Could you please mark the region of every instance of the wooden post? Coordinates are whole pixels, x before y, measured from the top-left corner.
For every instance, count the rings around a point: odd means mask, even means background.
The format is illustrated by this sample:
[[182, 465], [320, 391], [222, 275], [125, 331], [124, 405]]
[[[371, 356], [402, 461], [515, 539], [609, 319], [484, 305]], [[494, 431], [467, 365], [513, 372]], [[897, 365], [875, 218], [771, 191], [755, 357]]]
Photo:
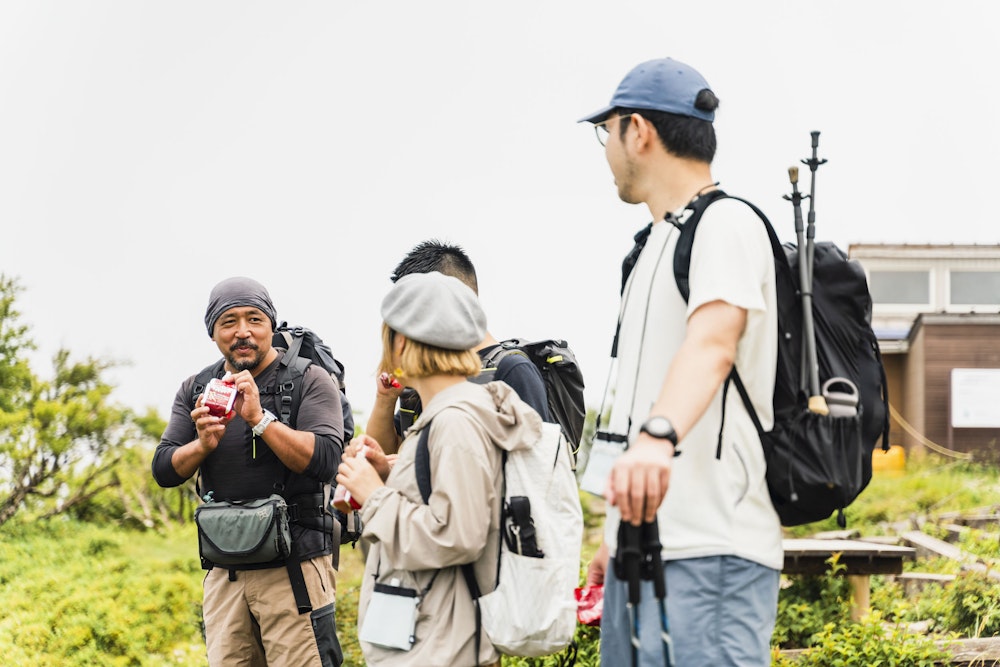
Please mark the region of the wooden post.
[[850, 616], [853, 621], [859, 621], [870, 612], [870, 575], [847, 575], [851, 591], [851, 609]]

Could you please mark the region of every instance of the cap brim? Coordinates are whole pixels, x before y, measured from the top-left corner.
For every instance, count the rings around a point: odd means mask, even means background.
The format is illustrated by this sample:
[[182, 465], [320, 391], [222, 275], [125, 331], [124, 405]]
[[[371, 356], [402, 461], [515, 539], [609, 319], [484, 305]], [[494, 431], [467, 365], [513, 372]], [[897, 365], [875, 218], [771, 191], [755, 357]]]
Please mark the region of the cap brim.
[[578, 123], [585, 122], [597, 123], [606, 119], [611, 115], [615, 107], [611, 105], [609, 105], [585, 117], [581, 118], [577, 121]]

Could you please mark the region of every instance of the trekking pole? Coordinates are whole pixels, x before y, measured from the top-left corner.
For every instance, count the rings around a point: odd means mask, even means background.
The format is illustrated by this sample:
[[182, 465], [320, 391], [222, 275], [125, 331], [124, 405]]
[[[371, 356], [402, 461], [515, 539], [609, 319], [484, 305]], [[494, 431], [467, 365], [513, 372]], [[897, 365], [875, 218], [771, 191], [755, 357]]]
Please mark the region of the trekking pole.
[[811, 131], [811, 137], [812, 157], [807, 160], [803, 159], [802, 163], [810, 167], [811, 177], [809, 201], [809, 209], [807, 221], [806, 233], [808, 256], [808, 267], [809, 271], [808, 275], [811, 286], [812, 281], [813, 259], [813, 253], [815, 230], [815, 192], [816, 172], [819, 166], [827, 162], [826, 158], [821, 160], [817, 158], [818, 143], [820, 131]]
[[792, 202], [798, 251], [798, 268], [803, 317], [802, 355], [803, 359], [800, 387], [807, 391], [809, 411], [819, 414], [829, 414], [825, 399], [820, 393], [815, 338], [815, 331], [812, 304], [812, 284], [811, 265], [809, 261], [810, 245], [805, 239], [805, 230], [802, 219], [801, 206], [802, 199], [810, 197], [801, 194], [798, 189], [798, 168], [794, 166], [788, 168], [789, 177], [792, 187], [792, 194], [783, 197]]
[[641, 644], [639, 610], [641, 594], [641, 580], [652, 581], [654, 592], [660, 604], [661, 637], [665, 667], [674, 667], [675, 663], [666, 610], [666, 589], [657, 520], [636, 526], [623, 522], [618, 527], [618, 548], [615, 560], [615, 575], [627, 585], [628, 594], [626, 606], [630, 628], [630, 641], [633, 667], [639, 666]]
[[618, 547], [615, 559], [615, 575], [626, 584], [628, 593], [626, 607], [629, 622], [632, 663], [633, 667], [639, 667], [639, 653], [640, 645], [638, 608], [640, 600], [640, 568], [642, 556], [640, 527], [634, 526], [624, 521], [619, 524], [618, 537]]
[[809, 364], [809, 411], [822, 415], [830, 415], [830, 409], [820, 390], [819, 381], [819, 362], [816, 355], [816, 332], [812, 308], [814, 240], [816, 236], [816, 169], [827, 161], [816, 158], [816, 150], [819, 146], [819, 131], [810, 132], [812, 136], [812, 157], [801, 162], [809, 167], [810, 174], [809, 189], [809, 214], [806, 220], [806, 252], [805, 261], [799, 263], [805, 265], [807, 279], [806, 286], [809, 292], [809, 306], [804, 313], [806, 317], [806, 351]]
[[661, 552], [662, 545], [659, 540], [658, 525], [656, 518], [651, 522], [641, 525], [642, 533], [642, 548], [644, 557], [642, 574], [644, 579], [651, 579], [653, 583], [654, 593], [658, 599], [660, 608], [661, 634], [664, 656], [664, 667], [671, 667], [675, 665], [672, 642], [669, 632], [669, 627], [666, 609], [666, 587]]
[[[801, 208], [801, 200], [809, 196], [801, 193], [798, 189], [799, 168], [791, 165], [788, 169], [789, 178], [792, 186], [792, 195], [783, 195], [784, 199], [790, 201], [793, 206], [796, 241], [799, 252], [798, 268], [800, 285], [812, 285], [807, 276], [804, 259], [805, 237], [805, 231]], [[805, 333], [806, 325], [804, 324], [803, 329], [801, 354], [803, 359], [800, 368], [799, 389], [810, 396], [810, 384], [809, 363], [806, 353], [807, 346]], [[800, 291], [804, 312], [806, 312], [805, 306], [806, 290], [804, 286]]]

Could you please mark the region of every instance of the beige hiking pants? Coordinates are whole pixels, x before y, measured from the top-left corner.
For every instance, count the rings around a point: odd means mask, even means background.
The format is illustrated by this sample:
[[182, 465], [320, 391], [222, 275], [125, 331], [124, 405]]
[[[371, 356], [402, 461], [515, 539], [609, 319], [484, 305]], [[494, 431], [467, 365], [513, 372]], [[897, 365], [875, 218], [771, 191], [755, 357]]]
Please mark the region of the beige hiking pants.
[[[313, 612], [298, 614], [286, 567], [236, 571], [236, 581], [230, 581], [229, 570], [216, 567], [208, 572], [203, 583], [204, 594], [203, 613], [209, 664], [213, 667], [333, 667], [331, 643], [336, 641], [333, 607], [335, 600], [335, 573], [330, 554], [300, 563]], [[335, 653], [341, 652], [337, 643]]]

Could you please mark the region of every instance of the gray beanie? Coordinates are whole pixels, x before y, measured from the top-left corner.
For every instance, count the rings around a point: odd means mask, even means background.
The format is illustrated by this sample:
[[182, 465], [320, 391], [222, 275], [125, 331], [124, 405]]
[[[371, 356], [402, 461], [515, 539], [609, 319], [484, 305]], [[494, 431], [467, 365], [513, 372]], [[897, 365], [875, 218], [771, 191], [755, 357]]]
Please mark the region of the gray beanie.
[[453, 350], [469, 350], [481, 343], [486, 334], [486, 317], [474, 292], [459, 279], [436, 272], [408, 274], [400, 278], [383, 300], [381, 308], [382, 318], [389, 327], [413, 340], [436, 347]]
[[267, 290], [262, 284], [250, 278], [244, 277], [234, 277], [223, 280], [212, 289], [205, 315], [205, 324], [210, 338], [213, 336], [214, 325], [219, 317], [226, 311], [232, 308], [242, 306], [251, 306], [259, 309], [270, 318], [273, 330], [277, 325], [275, 308]]

